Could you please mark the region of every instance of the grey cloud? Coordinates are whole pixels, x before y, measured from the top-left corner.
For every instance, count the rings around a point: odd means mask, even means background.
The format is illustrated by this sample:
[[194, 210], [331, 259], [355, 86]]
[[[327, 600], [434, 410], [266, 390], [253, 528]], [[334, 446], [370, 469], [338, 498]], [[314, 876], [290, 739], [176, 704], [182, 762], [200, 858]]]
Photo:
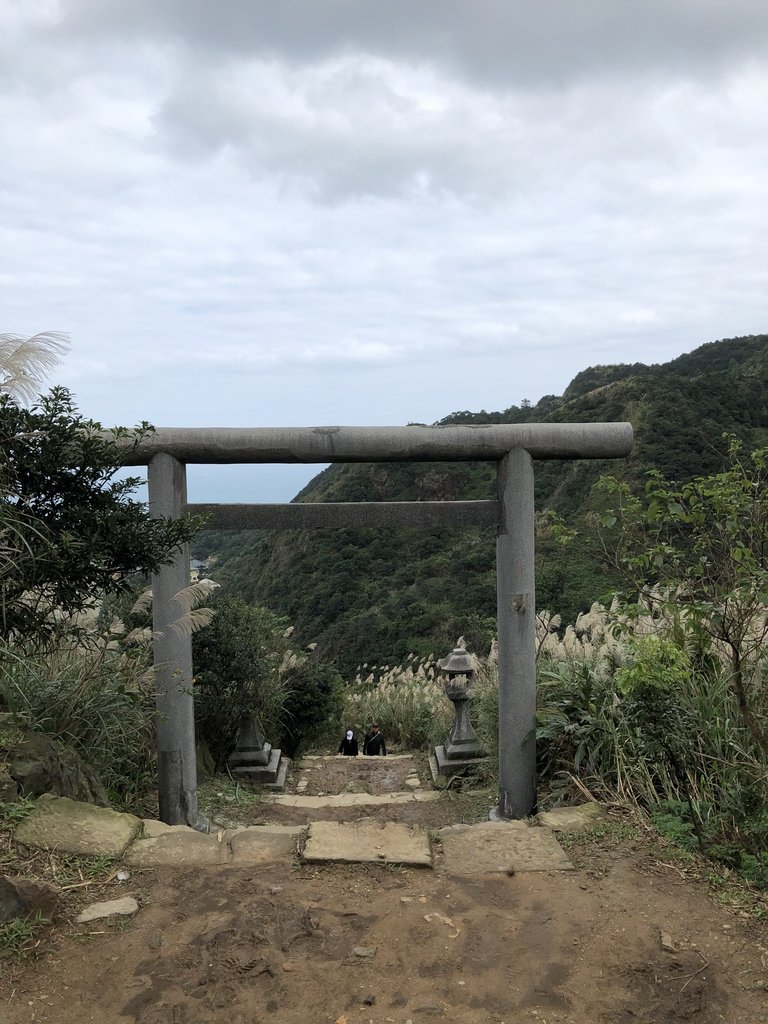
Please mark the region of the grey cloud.
[[[313, 198], [335, 203], [352, 201], [361, 196], [441, 199], [451, 195], [486, 206], [501, 199], [573, 189], [575, 179], [584, 196], [601, 194], [607, 202], [646, 201], [662, 177], [696, 166], [695, 153], [725, 133], [739, 143], [759, 128], [759, 104], [745, 104], [744, 87], [724, 103], [721, 83], [674, 84], [650, 83], [640, 92], [633, 81], [616, 83], [608, 90], [602, 82], [585, 82], [562, 95], [555, 89], [496, 94], [432, 73], [399, 67], [373, 58], [349, 57], [298, 70], [276, 62], [238, 61], [226, 71], [185, 62], [154, 118], [159, 145], [181, 159], [209, 157], [222, 152], [235, 155], [254, 177], [278, 180]], [[766, 76], [753, 76], [749, 84], [750, 96], [766, 95]]]
[[768, 6], [751, 0], [646, 0], [642, 4], [602, 0], [381, 0], [220, 0], [215, 4], [207, 0], [63, 0], [60, 30], [76, 34], [93, 33], [121, 39], [132, 36], [184, 44], [196, 51], [274, 57], [300, 62], [317, 62], [355, 50], [407, 62], [437, 62], [476, 81], [505, 84], [561, 81], [605, 71], [673, 67], [680, 73], [710, 70], [751, 55], [762, 61], [768, 42]]
[[[189, 69], [157, 111], [155, 122], [161, 144], [182, 157], [204, 157], [228, 148], [256, 176], [272, 176], [323, 200], [346, 201], [360, 195], [438, 194], [444, 191], [467, 195], [480, 191], [494, 196], [503, 180], [505, 190], [515, 185], [519, 172], [508, 156], [515, 142], [516, 120], [509, 112], [484, 105], [479, 96], [454, 91], [448, 82], [438, 82], [420, 91], [397, 90], [383, 70], [357, 59], [330, 69], [289, 76], [278, 66], [243, 68], [243, 75], [223, 78], [210, 69]], [[421, 101], [442, 87], [445, 91], [441, 110], [425, 109]]]

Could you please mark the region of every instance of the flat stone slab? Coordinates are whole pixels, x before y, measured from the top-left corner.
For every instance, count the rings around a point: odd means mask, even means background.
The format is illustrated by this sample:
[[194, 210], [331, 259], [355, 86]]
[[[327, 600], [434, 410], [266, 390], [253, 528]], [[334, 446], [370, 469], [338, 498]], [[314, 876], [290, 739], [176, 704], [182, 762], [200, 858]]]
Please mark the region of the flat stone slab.
[[291, 824], [268, 824], [249, 826], [238, 825], [225, 830], [224, 842], [231, 843], [232, 839], [237, 835], [247, 832], [257, 835], [272, 835], [276, 836], [285, 835], [296, 837], [306, 830], [307, 825]]
[[520, 821], [496, 822], [491, 821], [470, 826], [459, 825], [440, 830], [446, 873], [459, 876], [471, 876], [530, 871], [573, 870], [572, 864], [550, 830], [532, 827]]
[[120, 858], [130, 843], [142, 832], [142, 821], [138, 817], [66, 798], [45, 794], [39, 798], [33, 811], [17, 828], [14, 835], [16, 842], [32, 847], [92, 856], [105, 856]]
[[593, 825], [605, 814], [601, 804], [591, 802], [576, 806], [558, 808], [545, 812], [540, 812], [535, 816], [538, 824], [554, 831], [571, 832], [577, 832]]
[[217, 835], [208, 835], [189, 829], [184, 832], [169, 831], [150, 838], [136, 840], [126, 852], [124, 858], [125, 862], [134, 866], [205, 866], [225, 864], [229, 861], [230, 851], [227, 844], [220, 842]]
[[338, 795], [318, 796], [288, 795], [263, 796], [263, 802], [281, 806], [301, 808], [328, 808], [399, 804], [440, 799], [442, 795], [439, 791], [417, 791], [412, 792], [399, 792], [387, 794], [343, 793]]
[[126, 863], [136, 866], [217, 866], [231, 864], [255, 864], [273, 862], [297, 853], [297, 838], [306, 828], [300, 825], [274, 825], [227, 828], [207, 836], [184, 825], [170, 826], [147, 819], [145, 823], [145, 837], [136, 841], [127, 851], [124, 857]]
[[303, 826], [252, 826], [237, 830], [230, 834], [230, 844], [233, 864], [259, 864], [281, 860], [293, 856], [297, 853], [297, 839], [305, 830]]
[[96, 903], [85, 908], [76, 919], [76, 923], [85, 923], [114, 916], [133, 916], [139, 909], [137, 901], [132, 897], [124, 897], [124, 898]]
[[322, 821], [314, 822], [309, 826], [308, 838], [303, 853], [304, 860], [308, 862], [326, 862], [330, 861], [354, 863], [365, 862], [405, 864], [415, 866], [433, 867], [428, 833], [424, 829], [391, 822], [384, 824], [368, 818], [359, 821], [342, 823]]

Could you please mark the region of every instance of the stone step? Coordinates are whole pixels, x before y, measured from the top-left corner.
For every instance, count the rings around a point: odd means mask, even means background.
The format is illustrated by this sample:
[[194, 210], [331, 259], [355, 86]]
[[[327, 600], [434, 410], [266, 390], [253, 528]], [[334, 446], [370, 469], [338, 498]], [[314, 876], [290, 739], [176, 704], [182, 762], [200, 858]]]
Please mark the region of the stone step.
[[[366, 763], [379, 764], [386, 768], [386, 762], [406, 760], [414, 760], [414, 754], [387, 754], [386, 757], [374, 756], [366, 756], [361, 753], [355, 758], [344, 758], [344, 762], [355, 763], [355, 761], [362, 761]], [[299, 768], [305, 767], [309, 765], [315, 767], [317, 762], [323, 762], [336, 763], [338, 760], [338, 754], [325, 754], [321, 755], [303, 755], [298, 763]]]
[[137, 840], [127, 850], [124, 859], [129, 865], [146, 867], [169, 866], [214, 866], [258, 864], [271, 862], [294, 856], [297, 851], [297, 840], [305, 830], [303, 826], [247, 826], [205, 835], [185, 826], [166, 826], [162, 822], [145, 822], [145, 837]]
[[513, 820], [501, 822], [488, 821], [471, 825], [459, 824], [440, 829], [439, 833], [443, 854], [443, 867], [448, 874], [462, 876], [475, 876], [535, 871], [574, 870], [573, 865], [549, 828], [530, 825], [524, 821]]
[[306, 862], [387, 863], [432, 868], [432, 856], [428, 832], [424, 828], [391, 822], [383, 824], [368, 818], [353, 822], [335, 822], [319, 821], [311, 823], [302, 856]]
[[264, 795], [263, 802], [285, 807], [312, 809], [393, 805], [436, 800], [441, 796], [440, 791], [418, 791], [406, 792], [402, 791], [384, 794], [344, 793], [336, 795], [312, 796], [287, 794], [275, 795]]
[[[16, 828], [15, 841], [36, 848], [65, 850], [90, 855], [105, 854], [134, 866], [185, 866], [216, 867], [267, 863], [295, 856], [300, 850], [306, 860], [393, 863], [433, 866], [427, 829], [395, 822], [382, 823], [366, 817], [344, 822], [316, 821], [308, 825], [265, 825], [222, 829], [208, 836], [186, 826], [170, 826], [158, 821], [145, 820], [62, 798], [41, 796], [32, 814]], [[456, 825], [440, 830], [442, 858], [437, 865], [449, 875], [480, 875], [534, 871], [570, 870], [574, 867], [555, 838], [553, 830], [574, 831], [591, 825], [601, 808], [587, 804], [582, 808], [567, 808], [543, 816], [544, 827], [523, 821], [483, 822], [472, 825]], [[379, 797], [363, 794], [343, 794], [336, 798], [265, 796], [265, 802], [292, 802], [288, 806], [363, 806], [372, 804], [413, 802], [439, 798], [441, 793], [395, 793]], [[302, 852], [301, 839], [306, 832], [309, 836]]]

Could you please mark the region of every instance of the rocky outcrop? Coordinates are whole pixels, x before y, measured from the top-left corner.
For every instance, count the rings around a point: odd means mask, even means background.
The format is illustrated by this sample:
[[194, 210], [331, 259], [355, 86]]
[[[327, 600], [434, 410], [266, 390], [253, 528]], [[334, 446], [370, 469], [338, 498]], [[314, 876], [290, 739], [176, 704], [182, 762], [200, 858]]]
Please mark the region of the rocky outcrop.
[[8, 755], [10, 777], [17, 783], [24, 797], [35, 797], [47, 793], [108, 808], [109, 801], [105, 788], [94, 769], [84, 761], [74, 749], [62, 743], [52, 736], [42, 733], [30, 732]]

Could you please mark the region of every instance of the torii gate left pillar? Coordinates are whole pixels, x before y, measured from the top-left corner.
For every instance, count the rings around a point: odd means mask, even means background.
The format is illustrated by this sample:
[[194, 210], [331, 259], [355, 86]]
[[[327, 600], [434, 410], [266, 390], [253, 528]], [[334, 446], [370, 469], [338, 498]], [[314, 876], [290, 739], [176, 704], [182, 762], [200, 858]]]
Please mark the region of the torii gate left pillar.
[[[157, 714], [156, 727], [159, 787], [159, 817], [163, 822], [198, 826], [196, 750], [195, 743], [192, 648], [190, 636], [178, 626], [186, 610], [176, 596], [189, 586], [190, 551], [187, 543], [180, 547], [171, 563], [167, 564], [152, 579], [153, 603], [153, 642]], [[169, 454], [159, 453], [148, 464], [148, 486], [150, 498], [150, 514], [174, 520], [187, 512], [186, 465]]]

